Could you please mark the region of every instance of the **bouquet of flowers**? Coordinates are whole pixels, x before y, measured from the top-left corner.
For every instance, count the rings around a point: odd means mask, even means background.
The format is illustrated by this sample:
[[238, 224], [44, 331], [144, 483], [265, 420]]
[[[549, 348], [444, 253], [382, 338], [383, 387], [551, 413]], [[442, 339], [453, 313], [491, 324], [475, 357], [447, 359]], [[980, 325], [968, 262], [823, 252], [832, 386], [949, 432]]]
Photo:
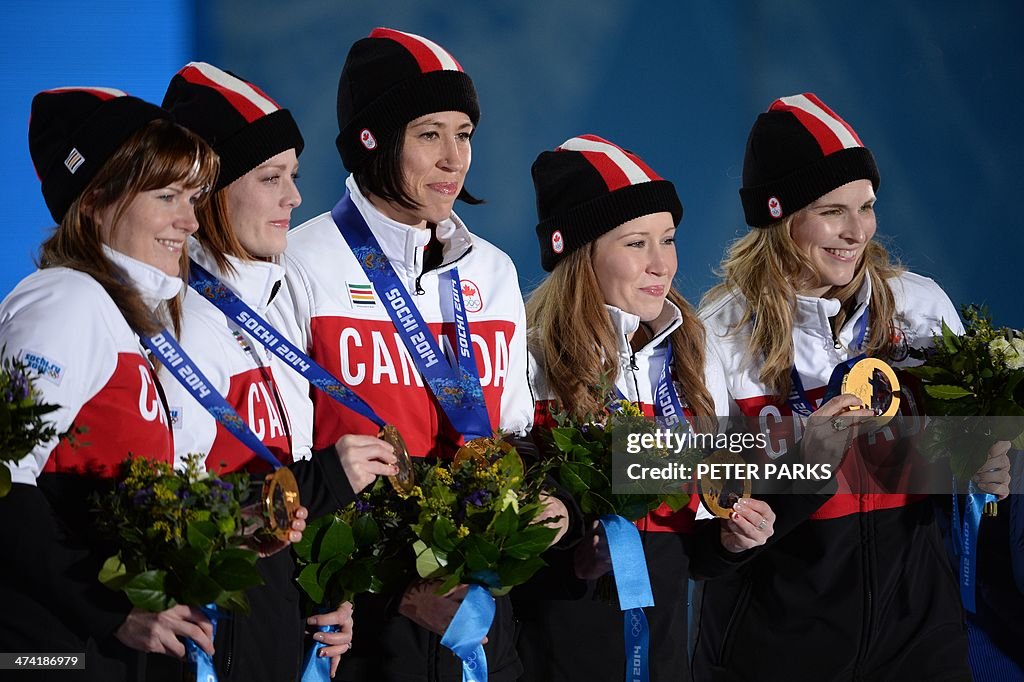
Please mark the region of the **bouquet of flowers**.
[[4, 464], [16, 462], [24, 457], [38, 444], [57, 436], [55, 427], [42, 419], [43, 415], [57, 410], [58, 406], [41, 403], [38, 390], [34, 386], [28, 367], [21, 359], [4, 357], [0, 370], [0, 393], [5, 399], [0, 411], [0, 498], [9, 492], [11, 485], [10, 469]]
[[501, 596], [517, 585], [524, 583], [545, 565], [540, 556], [554, 540], [557, 529], [537, 520], [544, 508], [541, 496], [544, 477], [540, 471], [527, 471], [520, 456], [514, 448], [496, 438], [476, 452], [463, 448], [453, 461], [416, 463], [416, 481], [409, 497], [415, 504], [415, 517], [409, 525], [417, 538], [413, 545], [417, 572], [423, 579], [442, 579], [438, 593], [445, 593], [459, 584], [475, 584], [487, 588], [493, 596]]
[[313, 604], [337, 604], [363, 592], [377, 593], [399, 591], [416, 578], [441, 579], [440, 594], [460, 584], [479, 584], [497, 597], [529, 579], [544, 564], [539, 555], [548, 547], [558, 531], [535, 521], [543, 508], [540, 498], [543, 476], [526, 471], [518, 452], [496, 440], [484, 452], [443, 462], [412, 458], [415, 484], [407, 494], [398, 490], [382, 477], [345, 509], [308, 524], [302, 541], [293, 546], [300, 568], [297, 581]]
[[924, 361], [922, 365], [905, 370], [923, 380], [927, 413], [938, 417], [929, 424], [922, 447], [934, 459], [948, 456], [954, 474], [961, 480], [969, 479], [984, 463], [989, 445], [998, 440], [1012, 440], [1019, 450], [1024, 447], [1024, 379], [1024, 331], [994, 327], [985, 308], [970, 304], [962, 310], [966, 329], [962, 335], [955, 334], [944, 322], [932, 348], [911, 351], [913, 356]]
[[[656, 495], [641, 492], [618, 494], [612, 492], [613, 445], [616, 435], [654, 433], [658, 422], [645, 416], [636, 405], [626, 400], [613, 400], [606, 404], [604, 414], [581, 421], [574, 420], [564, 413], [553, 413], [557, 427], [551, 430], [553, 448], [557, 455], [553, 473], [560, 484], [572, 494], [584, 513], [599, 516], [613, 513], [634, 522], [665, 503], [677, 512], [689, 502], [689, 495], [672, 488]], [[667, 457], [669, 453], [661, 451], [644, 451], [644, 457]], [[700, 459], [700, 453], [684, 453], [683, 458], [692, 464]]]
[[307, 524], [302, 540], [292, 546], [299, 568], [296, 580], [312, 607], [322, 604], [336, 605], [364, 592], [377, 593], [400, 590], [412, 579], [415, 559], [411, 547], [416, 538], [408, 524], [414, 516], [415, 504], [412, 500], [398, 496], [385, 478], [380, 478], [355, 501], [334, 514], [321, 517]]
[[187, 456], [183, 470], [174, 470], [170, 464], [132, 456], [124, 463], [124, 477], [112, 493], [94, 496], [99, 533], [120, 548], [116, 554], [107, 559], [99, 574], [100, 581], [111, 589], [123, 591], [135, 606], [156, 613], [178, 604], [194, 606], [214, 605], [248, 614], [249, 607], [244, 591], [263, 582], [255, 566], [259, 554], [247, 547], [246, 528], [242, 512], [242, 502], [248, 494], [249, 478], [247, 474], [235, 474], [222, 477], [205, 471], [200, 454]]

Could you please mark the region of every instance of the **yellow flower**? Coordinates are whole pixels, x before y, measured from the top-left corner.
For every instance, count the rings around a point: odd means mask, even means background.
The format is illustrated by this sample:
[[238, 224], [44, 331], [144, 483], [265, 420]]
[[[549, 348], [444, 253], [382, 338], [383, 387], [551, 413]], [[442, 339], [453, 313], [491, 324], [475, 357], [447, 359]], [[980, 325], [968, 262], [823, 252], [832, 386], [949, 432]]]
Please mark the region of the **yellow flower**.
[[442, 467], [437, 467], [435, 470], [435, 476], [437, 480], [441, 483], [445, 485], [450, 486], [454, 484], [453, 478], [448, 470]]
[[468, 527], [464, 525], [460, 525], [457, 530], [457, 536], [460, 538], [464, 538], [468, 536], [470, 531], [469, 531]]

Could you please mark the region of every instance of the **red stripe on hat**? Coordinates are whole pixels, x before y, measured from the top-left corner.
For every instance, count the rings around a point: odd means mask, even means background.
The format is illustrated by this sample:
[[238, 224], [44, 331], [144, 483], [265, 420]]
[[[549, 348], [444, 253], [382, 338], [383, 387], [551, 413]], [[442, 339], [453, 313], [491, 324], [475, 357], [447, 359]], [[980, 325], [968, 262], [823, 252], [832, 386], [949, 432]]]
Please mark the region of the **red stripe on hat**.
[[254, 104], [245, 96], [212, 80], [195, 67], [190, 66], [183, 69], [178, 73], [186, 80], [191, 83], [208, 87], [220, 93], [228, 102], [237, 111], [250, 123], [266, 115], [264, 111]]
[[[617, 149], [621, 152], [630, 160], [637, 165], [650, 181], [663, 180], [659, 175], [636, 155], [599, 136], [591, 134], [579, 135], [579, 139], [606, 144]], [[617, 163], [605, 154], [601, 154], [611, 163], [619, 169], [620, 173], [624, 173]], [[633, 184], [627, 177], [624, 184]], [[585, 152], [585, 154], [594, 154], [599, 152]]]
[[808, 130], [815, 139], [824, 155], [829, 155], [844, 148], [843, 144], [835, 134], [826, 124], [817, 117], [801, 109], [786, 104], [778, 100], [770, 106], [770, 111], [787, 111], [793, 114], [804, 128]]
[[[420, 37], [391, 29], [383, 28], [376, 28], [370, 34], [370, 38], [383, 38], [392, 40], [403, 46], [415, 58], [422, 73], [444, 70], [442, 63], [432, 50]], [[449, 53], [449, 56], [461, 72], [461, 66]]]
[[824, 103], [815, 95], [812, 93], [804, 93], [806, 98], [818, 106], [836, 121], [842, 125], [851, 135], [859, 145], [863, 146], [863, 143], [852, 127], [843, 119]]
[[614, 191], [622, 188], [631, 185], [630, 181], [624, 171], [605, 153], [592, 151], [582, 151], [581, 154], [599, 173], [604, 181], [609, 191]]

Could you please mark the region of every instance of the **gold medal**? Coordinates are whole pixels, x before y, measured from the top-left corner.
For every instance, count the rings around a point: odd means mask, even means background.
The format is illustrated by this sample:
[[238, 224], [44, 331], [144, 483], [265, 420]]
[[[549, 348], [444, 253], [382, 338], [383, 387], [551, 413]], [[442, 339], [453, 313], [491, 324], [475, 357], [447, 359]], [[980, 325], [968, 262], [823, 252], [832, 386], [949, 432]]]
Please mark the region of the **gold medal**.
[[490, 462], [487, 457], [487, 453], [495, 449], [500, 450], [502, 455], [506, 454], [512, 450], [513, 446], [501, 438], [479, 438], [468, 441], [463, 446], [459, 448], [455, 455], [453, 464], [457, 467], [467, 462], [478, 462], [489, 465]]
[[262, 499], [264, 526], [265, 530], [271, 533], [280, 540], [288, 542], [292, 522], [300, 505], [299, 493], [296, 479], [291, 470], [285, 467], [281, 467], [266, 476], [262, 492]]
[[405, 496], [409, 495], [416, 484], [415, 474], [413, 468], [411, 458], [403, 438], [395, 426], [388, 424], [381, 429], [377, 437], [392, 446], [397, 459], [398, 473], [387, 478], [396, 491]]
[[884, 361], [874, 358], [866, 358], [856, 363], [845, 376], [842, 383], [842, 392], [854, 395], [861, 400], [861, 408], [872, 410], [876, 416], [876, 423], [881, 426], [889, 422], [898, 411], [900, 405], [899, 390], [899, 382], [895, 371]]
[[[749, 498], [751, 494], [751, 481], [747, 478], [736, 478], [719, 476], [713, 469], [699, 478], [700, 498], [705, 508], [716, 516], [727, 519], [731, 517], [733, 506], [740, 498]], [[711, 465], [720, 464], [733, 464], [743, 465], [747, 464], [739, 455], [720, 449], [705, 459], [704, 463]]]

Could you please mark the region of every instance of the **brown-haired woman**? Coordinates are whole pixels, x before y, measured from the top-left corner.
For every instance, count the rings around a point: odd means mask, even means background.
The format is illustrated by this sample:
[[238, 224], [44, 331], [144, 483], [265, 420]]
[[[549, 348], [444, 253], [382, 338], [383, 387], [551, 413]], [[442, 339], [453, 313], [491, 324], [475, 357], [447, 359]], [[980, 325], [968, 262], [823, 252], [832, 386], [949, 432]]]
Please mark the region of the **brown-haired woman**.
[[199, 610], [180, 606], [155, 614], [133, 608], [124, 595], [100, 585], [96, 574], [111, 548], [101, 548], [93, 538], [88, 514], [90, 493], [108, 488], [128, 453], [172, 461], [173, 445], [168, 416], [154, 372], [136, 335], [177, 324], [180, 262], [187, 237], [197, 228], [194, 210], [217, 174], [217, 158], [203, 141], [170, 121], [162, 109], [116, 90], [100, 88], [65, 88], [39, 93], [33, 100], [29, 135], [30, 149], [47, 205], [59, 227], [42, 246], [39, 270], [22, 280], [0, 305], [0, 343], [8, 357], [19, 357], [35, 370], [42, 400], [61, 407], [47, 417], [60, 433], [72, 428], [81, 431], [74, 444], [56, 439], [38, 445], [26, 458], [11, 466], [13, 489], [0, 503], [2, 542], [8, 549], [0, 583], [0, 650], [15, 652], [85, 653], [84, 680], [134, 680], [139, 673], [139, 650], [183, 657], [182, 637], [188, 637], [212, 654], [211, 626]]
[[[725, 382], [716, 364], [705, 369], [704, 329], [693, 309], [671, 285], [676, 272], [675, 232], [683, 210], [673, 185], [659, 176], [636, 155], [594, 135], [582, 135], [540, 155], [533, 166], [539, 221], [537, 228], [544, 269], [552, 273], [531, 295], [527, 304], [531, 358], [531, 385], [536, 402], [535, 423], [541, 427], [553, 427], [552, 411], [564, 411], [583, 422], [601, 415], [610, 398], [623, 398], [669, 423], [688, 420], [700, 431], [714, 430], [717, 407], [724, 410]], [[546, 557], [555, 565], [515, 595], [516, 612], [522, 623], [519, 648], [529, 679], [560, 680], [621, 679], [626, 663], [621, 611], [595, 594], [593, 580], [610, 569], [604, 537], [596, 532], [574, 553], [553, 550]], [[737, 504], [730, 520], [695, 525], [696, 496], [689, 507], [674, 514], [666, 504], [638, 522], [656, 606], [645, 608], [650, 628], [650, 680], [687, 679], [687, 579], [691, 572], [706, 578], [734, 568], [737, 552], [763, 544], [773, 531], [774, 514], [766, 503], [748, 498]], [[606, 394], [610, 383], [616, 394]]]

